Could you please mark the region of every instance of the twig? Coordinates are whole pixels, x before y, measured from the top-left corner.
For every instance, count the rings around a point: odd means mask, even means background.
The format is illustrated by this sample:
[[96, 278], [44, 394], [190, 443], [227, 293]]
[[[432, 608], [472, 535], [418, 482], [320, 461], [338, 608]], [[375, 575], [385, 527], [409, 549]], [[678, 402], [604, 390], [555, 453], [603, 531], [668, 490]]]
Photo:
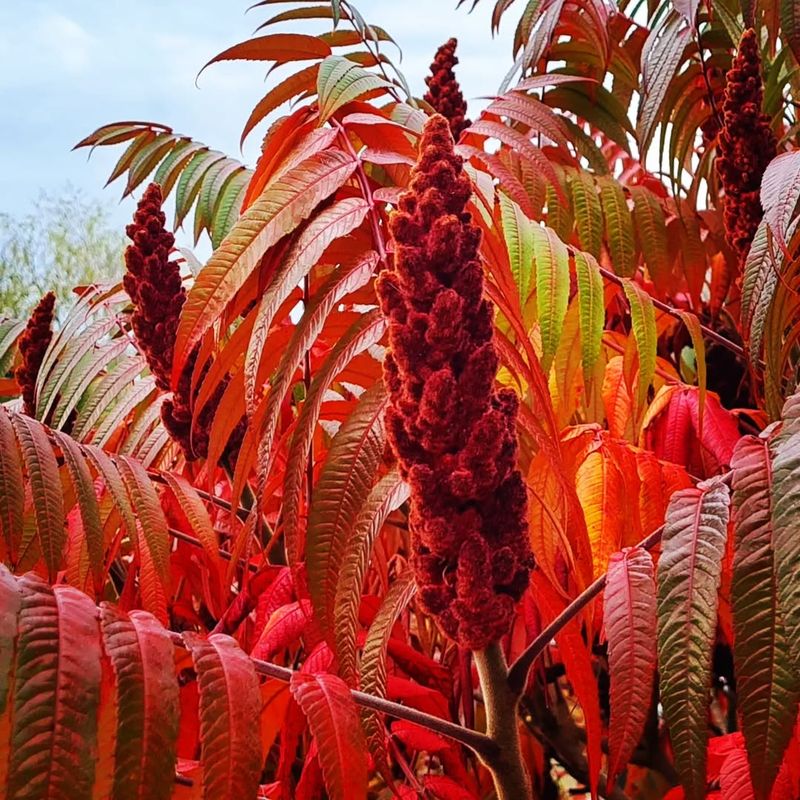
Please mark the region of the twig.
[[[424, 727], [438, 734], [458, 742], [468, 747], [486, 762], [498, 758], [499, 747], [490, 737], [477, 731], [467, 729], [462, 726], [407, 706], [356, 690], [349, 690], [354, 702], [359, 706], [372, 709], [391, 717], [408, 721]], [[273, 663], [251, 658], [255, 671], [260, 674], [288, 684], [295, 670]], [[174, 645], [185, 649], [185, 644], [180, 634], [169, 630], [169, 635]]]
[[[723, 336], [717, 332], [701, 323], [700, 328], [705, 336], [709, 339], [719, 344], [732, 352], [742, 358], [746, 357], [743, 347]], [[679, 321], [683, 321], [680, 311], [655, 298], [650, 298], [655, 307]], [[620, 286], [624, 286], [624, 280], [607, 269], [600, 267], [599, 271], [604, 278]]]
[[[608, 573], [604, 573], [591, 584], [556, 617], [528, 646], [509, 668], [508, 684], [512, 692], [519, 696], [523, 693], [530, 670], [536, 660], [559, 632], [587, 605], [604, 590]], [[660, 541], [664, 528], [663, 524], [636, 546], [646, 549], [650, 549]]]
[[[604, 590], [608, 573], [604, 573], [591, 584], [556, 617], [528, 646], [510, 667], [508, 682], [511, 690], [520, 696], [524, 690], [530, 669], [558, 632], [564, 627], [587, 605]], [[659, 543], [664, 532], [665, 524], [662, 524], [635, 546], [648, 550]], [[719, 477], [728, 484], [733, 476], [730, 471]]]

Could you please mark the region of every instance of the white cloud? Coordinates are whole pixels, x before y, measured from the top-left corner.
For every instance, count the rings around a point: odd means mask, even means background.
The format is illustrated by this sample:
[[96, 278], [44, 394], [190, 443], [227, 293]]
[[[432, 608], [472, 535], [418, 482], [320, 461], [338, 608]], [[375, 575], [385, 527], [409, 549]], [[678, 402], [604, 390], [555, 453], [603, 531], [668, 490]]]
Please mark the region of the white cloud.
[[90, 64], [93, 39], [77, 22], [61, 14], [51, 12], [41, 19], [37, 31], [33, 36], [38, 40], [37, 44], [63, 69], [74, 75], [83, 73]]
[[86, 74], [92, 59], [92, 52], [95, 40], [77, 21], [57, 12], [40, 7], [30, 9], [30, 15], [10, 16], [0, 15], [0, 88], [19, 88], [45, 84], [50, 81], [72, 78]]

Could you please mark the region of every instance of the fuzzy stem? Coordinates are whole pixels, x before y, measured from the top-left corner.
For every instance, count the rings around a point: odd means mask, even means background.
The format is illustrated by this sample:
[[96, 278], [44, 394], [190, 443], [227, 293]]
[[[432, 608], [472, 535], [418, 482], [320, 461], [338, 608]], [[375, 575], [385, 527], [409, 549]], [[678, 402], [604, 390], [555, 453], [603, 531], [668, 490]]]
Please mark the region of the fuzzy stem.
[[522, 759], [517, 718], [519, 696], [512, 691], [508, 681], [508, 668], [505, 655], [499, 643], [493, 643], [483, 650], [474, 652], [474, 656], [484, 700], [487, 723], [487, 736], [499, 747], [491, 757], [481, 757], [492, 775], [499, 800], [525, 800], [532, 797], [531, 784]]

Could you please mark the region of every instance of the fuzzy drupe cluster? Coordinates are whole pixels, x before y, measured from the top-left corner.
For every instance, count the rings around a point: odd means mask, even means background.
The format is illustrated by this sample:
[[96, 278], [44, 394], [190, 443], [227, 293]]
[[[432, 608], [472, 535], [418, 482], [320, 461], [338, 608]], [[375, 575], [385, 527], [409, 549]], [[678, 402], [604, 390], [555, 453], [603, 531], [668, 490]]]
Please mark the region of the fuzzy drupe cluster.
[[760, 186], [765, 169], [777, 153], [777, 141], [768, 116], [762, 113], [763, 89], [761, 62], [757, 37], [754, 29], [747, 29], [741, 37], [737, 54], [727, 76], [723, 109], [723, 125], [719, 135], [716, 169], [725, 192], [725, 206], [724, 219], [727, 240], [741, 260], [746, 256], [763, 215], [760, 199]]
[[455, 76], [454, 69], [459, 61], [455, 54], [457, 43], [456, 38], [451, 38], [437, 50], [436, 56], [430, 67], [430, 75], [425, 79], [428, 90], [424, 96], [425, 101], [429, 103], [435, 111], [445, 117], [448, 121], [453, 137], [457, 140], [463, 130], [470, 126], [470, 121], [466, 118], [467, 110], [467, 105]]
[[54, 316], [55, 296], [53, 292], [49, 292], [42, 297], [33, 311], [19, 340], [18, 346], [21, 357], [21, 361], [14, 374], [23, 399], [23, 409], [25, 414], [31, 417], [35, 416], [36, 383], [41, 365], [53, 335], [52, 325]]
[[411, 491], [412, 564], [419, 587], [419, 599], [449, 637], [476, 651], [495, 641], [509, 630], [516, 604], [528, 585], [532, 561], [528, 540], [526, 489], [516, 463], [518, 449], [515, 426], [519, 400], [513, 390], [495, 388], [498, 359], [493, 340], [493, 309], [485, 297], [483, 275], [478, 256], [480, 232], [466, 209], [471, 193], [470, 182], [456, 153], [448, 120], [437, 114], [426, 123], [409, 191], [402, 196], [389, 224], [394, 243], [394, 266], [379, 275], [378, 294], [389, 323], [389, 348], [384, 367], [390, 402], [387, 417], [389, 439]]

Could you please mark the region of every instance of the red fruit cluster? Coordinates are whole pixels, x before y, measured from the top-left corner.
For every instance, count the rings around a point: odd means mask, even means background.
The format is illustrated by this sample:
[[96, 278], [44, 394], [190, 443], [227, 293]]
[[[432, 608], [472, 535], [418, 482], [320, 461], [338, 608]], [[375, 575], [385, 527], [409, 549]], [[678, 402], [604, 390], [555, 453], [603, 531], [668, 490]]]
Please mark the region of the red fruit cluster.
[[33, 311], [21, 336], [18, 345], [22, 359], [14, 374], [23, 398], [25, 415], [35, 417], [35, 387], [41, 365], [53, 335], [52, 326], [54, 315], [55, 296], [53, 292], [48, 292], [41, 299]]
[[[126, 232], [132, 243], [125, 252], [127, 271], [123, 279], [124, 286], [133, 303], [132, 327], [138, 344], [147, 361], [158, 387], [165, 391], [170, 389], [175, 339], [181, 310], [187, 296], [182, 285], [178, 263], [169, 259], [175, 236], [165, 228], [165, 215], [162, 210], [163, 197], [159, 185], [151, 182], [138, 204], [133, 223], [127, 226]], [[187, 458], [205, 457], [208, 452], [209, 429], [223, 388], [206, 404], [192, 432], [191, 376], [197, 355], [196, 349], [181, 375], [177, 389], [163, 404], [161, 411], [162, 421], [173, 439], [178, 442]]]
[[123, 279], [124, 286], [134, 305], [131, 323], [139, 346], [146, 359], [157, 384], [162, 390], [169, 390], [175, 339], [181, 309], [185, 301], [185, 290], [182, 285], [178, 263], [168, 260], [175, 237], [165, 227], [165, 216], [161, 208], [163, 200], [159, 184], [150, 183], [138, 204], [133, 223], [127, 226], [126, 233], [133, 243], [126, 249], [125, 258], [127, 271]]
[[438, 49], [434, 60], [430, 67], [431, 75], [424, 79], [429, 89], [424, 96], [425, 101], [431, 105], [435, 111], [445, 117], [448, 121], [453, 137], [457, 140], [463, 130], [470, 126], [470, 121], [466, 118], [467, 106], [454, 73], [454, 68], [458, 63], [458, 59], [455, 55], [457, 44], [456, 38], [451, 38]]
[[456, 153], [448, 121], [438, 114], [427, 122], [421, 141], [419, 160], [412, 173], [411, 190], [403, 195], [389, 225], [395, 244], [395, 267], [380, 274], [376, 287], [383, 310], [389, 320], [389, 349], [384, 366], [390, 402], [386, 417], [389, 439], [411, 491], [412, 562], [423, 606], [436, 618], [445, 633], [469, 649], [483, 649], [509, 630], [516, 604], [527, 587], [533, 561], [528, 542], [526, 490], [516, 463], [518, 445], [514, 426], [519, 403], [514, 391], [494, 389], [498, 360], [493, 340], [493, 308], [483, 296], [483, 273], [477, 256], [481, 233], [465, 209], [471, 194], [470, 182]]
[[727, 76], [723, 108], [724, 118], [719, 137], [716, 169], [725, 192], [725, 228], [728, 242], [741, 259], [746, 256], [763, 214], [759, 193], [762, 177], [767, 166], [777, 153], [777, 140], [770, 126], [769, 118], [762, 113], [763, 86], [759, 48], [755, 30], [747, 29], [742, 36], [737, 54]]

